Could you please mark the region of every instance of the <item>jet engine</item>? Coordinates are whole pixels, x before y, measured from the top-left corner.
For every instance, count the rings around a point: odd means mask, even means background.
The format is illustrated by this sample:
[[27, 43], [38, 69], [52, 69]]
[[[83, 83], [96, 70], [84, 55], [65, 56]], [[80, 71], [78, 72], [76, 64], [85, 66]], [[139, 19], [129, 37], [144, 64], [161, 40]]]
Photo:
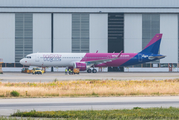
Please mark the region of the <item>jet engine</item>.
[[86, 63], [85, 63], [78, 62], [74, 63], [74, 68], [79, 68], [81, 70], [79, 71], [83, 71], [87, 70], [87, 68]]

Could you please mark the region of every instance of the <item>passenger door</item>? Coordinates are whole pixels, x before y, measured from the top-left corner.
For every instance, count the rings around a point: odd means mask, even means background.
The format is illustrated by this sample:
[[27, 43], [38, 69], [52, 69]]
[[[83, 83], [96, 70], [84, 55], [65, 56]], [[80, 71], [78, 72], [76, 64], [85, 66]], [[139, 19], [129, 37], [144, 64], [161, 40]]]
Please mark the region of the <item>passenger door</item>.
[[39, 58], [39, 54], [37, 54], [35, 60], [37, 62], [39, 62], [40, 56]]

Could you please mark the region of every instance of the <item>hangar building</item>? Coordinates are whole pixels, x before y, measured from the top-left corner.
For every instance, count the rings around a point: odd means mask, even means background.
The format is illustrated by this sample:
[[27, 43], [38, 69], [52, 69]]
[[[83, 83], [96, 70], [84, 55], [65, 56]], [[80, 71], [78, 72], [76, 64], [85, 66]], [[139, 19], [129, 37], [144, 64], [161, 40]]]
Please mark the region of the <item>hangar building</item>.
[[[125, 53], [130, 52], [132, 53], [141, 51], [156, 33], [163, 33], [163, 36], [160, 48], [160, 54], [166, 55], [167, 57], [159, 61], [133, 66], [125, 67], [123, 71], [136, 71], [134, 70], [143, 71], [163, 71], [168, 70], [169, 62], [174, 67], [173, 71], [178, 70], [179, 56], [179, 38], [178, 34], [179, 22], [179, 0], [0, 0], [0, 58], [3, 58], [3, 70], [16, 70], [22, 68], [23, 66], [19, 64], [19, 60], [28, 54], [38, 52], [96, 52], [97, 49], [100, 53], [113, 52], [119, 52], [123, 49]], [[108, 71], [118, 71], [118, 68], [108, 68]]]

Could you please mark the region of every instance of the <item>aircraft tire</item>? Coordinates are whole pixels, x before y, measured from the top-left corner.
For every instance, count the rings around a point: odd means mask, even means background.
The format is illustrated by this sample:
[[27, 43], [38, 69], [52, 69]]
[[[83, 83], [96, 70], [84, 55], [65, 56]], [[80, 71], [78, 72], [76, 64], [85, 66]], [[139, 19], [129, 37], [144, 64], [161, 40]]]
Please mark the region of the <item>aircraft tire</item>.
[[92, 70], [93, 73], [97, 73], [97, 70], [95, 69]]
[[91, 69], [88, 69], [87, 72], [90, 73], [91, 73]]

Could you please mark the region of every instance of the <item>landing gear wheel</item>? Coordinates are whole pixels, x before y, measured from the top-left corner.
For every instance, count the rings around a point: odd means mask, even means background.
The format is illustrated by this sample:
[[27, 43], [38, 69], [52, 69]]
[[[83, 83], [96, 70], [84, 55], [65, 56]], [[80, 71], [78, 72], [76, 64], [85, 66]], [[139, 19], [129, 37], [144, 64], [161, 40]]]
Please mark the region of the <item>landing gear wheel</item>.
[[95, 69], [92, 70], [93, 73], [97, 73], [97, 70]]
[[88, 69], [87, 72], [90, 73], [91, 73], [91, 69]]

